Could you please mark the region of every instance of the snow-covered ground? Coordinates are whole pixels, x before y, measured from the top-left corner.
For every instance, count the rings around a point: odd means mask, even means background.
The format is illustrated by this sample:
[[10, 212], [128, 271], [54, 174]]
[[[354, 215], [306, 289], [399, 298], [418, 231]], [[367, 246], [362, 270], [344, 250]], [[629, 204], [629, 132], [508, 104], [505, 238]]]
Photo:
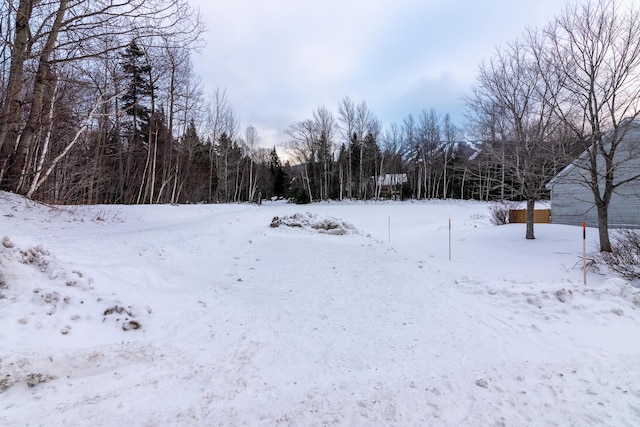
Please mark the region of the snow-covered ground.
[[[124, 206], [49, 207], [6, 193], [0, 193], [0, 360], [0, 426], [117, 426], [310, 426], [333, 425], [364, 426], [576, 425], [640, 426], [640, 290], [609, 274], [591, 272], [583, 285], [581, 227], [536, 224], [536, 240], [526, 242], [524, 225], [491, 226], [487, 203], [456, 201], [377, 203], [324, 203], [300, 206], [278, 202], [250, 205]], [[595, 249], [596, 230], [587, 230], [589, 252]]]

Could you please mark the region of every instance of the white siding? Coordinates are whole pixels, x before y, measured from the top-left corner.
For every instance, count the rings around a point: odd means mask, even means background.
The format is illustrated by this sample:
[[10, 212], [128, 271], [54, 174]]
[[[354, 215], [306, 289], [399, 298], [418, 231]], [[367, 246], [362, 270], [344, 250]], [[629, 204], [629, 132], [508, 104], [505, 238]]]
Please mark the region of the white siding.
[[[550, 182], [547, 188], [551, 190], [551, 222], [558, 224], [581, 225], [584, 220], [590, 226], [597, 226], [597, 212], [592, 191], [584, 185], [585, 171], [579, 167], [571, 166], [564, 170]], [[614, 228], [640, 228], [640, 181], [636, 180], [620, 186], [612, 197], [609, 207], [609, 227]], [[640, 173], [640, 130], [637, 123], [634, 123], [634, 128], [628, 131], [624, 141], [617, 153], [616, 157], [625, 167], [620, 166], [615, 174], [615, 183]]]
[[595, 226], [597, 223], [597, 213], [595, 208], [593, 195], [590, 190], [579, 184], [575, 183], [557, 183], [552, 187], [551, 194], [551, 223], [558, 224], [581, 225], [583, 221], [587, 222], [589, 226]]

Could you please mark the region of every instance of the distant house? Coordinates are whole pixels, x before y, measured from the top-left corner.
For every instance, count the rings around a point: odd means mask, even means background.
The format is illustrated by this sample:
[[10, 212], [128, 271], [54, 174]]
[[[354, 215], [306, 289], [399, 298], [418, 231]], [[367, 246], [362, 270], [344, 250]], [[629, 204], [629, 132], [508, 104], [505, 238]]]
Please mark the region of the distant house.
[[401, 189], [402, 185], [408, 181], [406, 174], [387, 174], [383, 175], [377, 176], [377, 186], [380, 190], [380, 197], [389, 198], [396, 197], [401, 195]]
[[[587, 185], [589, 179], [589, 171], [585, 169], [585, 165], [588, 160], [588, 153], [584, 152], [580, 157], [566, 167], [545, 186], [551, 193], [551, 222], [555, 224], [581, 225], [584, 220], [590, 226], [597, 227], [597, 212], [592, 191]], [[640, 180], [633, 180], [622, 185], [615, 191], [609, 204], [608, 219], [610, 228], [640, 228]], [[640, 121], [629, 121], [627, 130], [617, 149], [615, 158], [616, 168], [614, 175], [614, 182], [620, 182], [640, 174]], [[602, 177], [604, 173], [604, 159], [598, 162], [600, 168], [599, 173]], [[604, 142], [612, 139], [612, 131], [604, 135]]]

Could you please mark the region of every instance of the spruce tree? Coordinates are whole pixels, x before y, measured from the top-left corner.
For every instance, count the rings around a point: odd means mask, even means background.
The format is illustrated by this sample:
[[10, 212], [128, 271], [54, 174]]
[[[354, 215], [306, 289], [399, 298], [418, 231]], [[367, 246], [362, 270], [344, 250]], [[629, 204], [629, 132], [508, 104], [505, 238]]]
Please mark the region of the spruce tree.
[[127, 86], [127, 90], [121, 98], [123, 104], [122, 109], [133, 119], [132, 130], [132, 138], [133, 142], [145, 141], [149, 130], [150, 109], [144, 99], [151, 95], [152, 89], [149, 79], [149, 74], [151, 67], [144, 61], [145, 55], [144, 51], [139, 47], [134, 39], [127, 47], [125, 51], [122, 55], [123, 59], [122, 66], [125, 76], [128, 81]]
[[273, 181], [273, 194], [278, 197], [284, 197], [286, 190], [286, 180], [287, 176], [283, 168], [278, 155], [274, 146], [270, 154], [270, 169]]

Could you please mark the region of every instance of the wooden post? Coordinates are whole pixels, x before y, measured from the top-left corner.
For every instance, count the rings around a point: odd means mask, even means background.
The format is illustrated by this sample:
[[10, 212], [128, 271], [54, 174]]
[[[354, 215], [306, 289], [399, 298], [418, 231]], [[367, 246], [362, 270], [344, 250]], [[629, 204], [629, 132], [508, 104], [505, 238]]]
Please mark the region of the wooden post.
[[390, 219], [390, 215], [388, 218], [388, 238], [390, 244], [391, 241], [391, 230]]
[[449, 219], [449, 246], [448, 244], [449, 250], [449, 260], [451, 260], [451, 219]]
[[587, 273], [586, 252], [586, 222], [587, 221], [583, 222], [583, 278], [584, 284], [586, 287], [587, 283]]

